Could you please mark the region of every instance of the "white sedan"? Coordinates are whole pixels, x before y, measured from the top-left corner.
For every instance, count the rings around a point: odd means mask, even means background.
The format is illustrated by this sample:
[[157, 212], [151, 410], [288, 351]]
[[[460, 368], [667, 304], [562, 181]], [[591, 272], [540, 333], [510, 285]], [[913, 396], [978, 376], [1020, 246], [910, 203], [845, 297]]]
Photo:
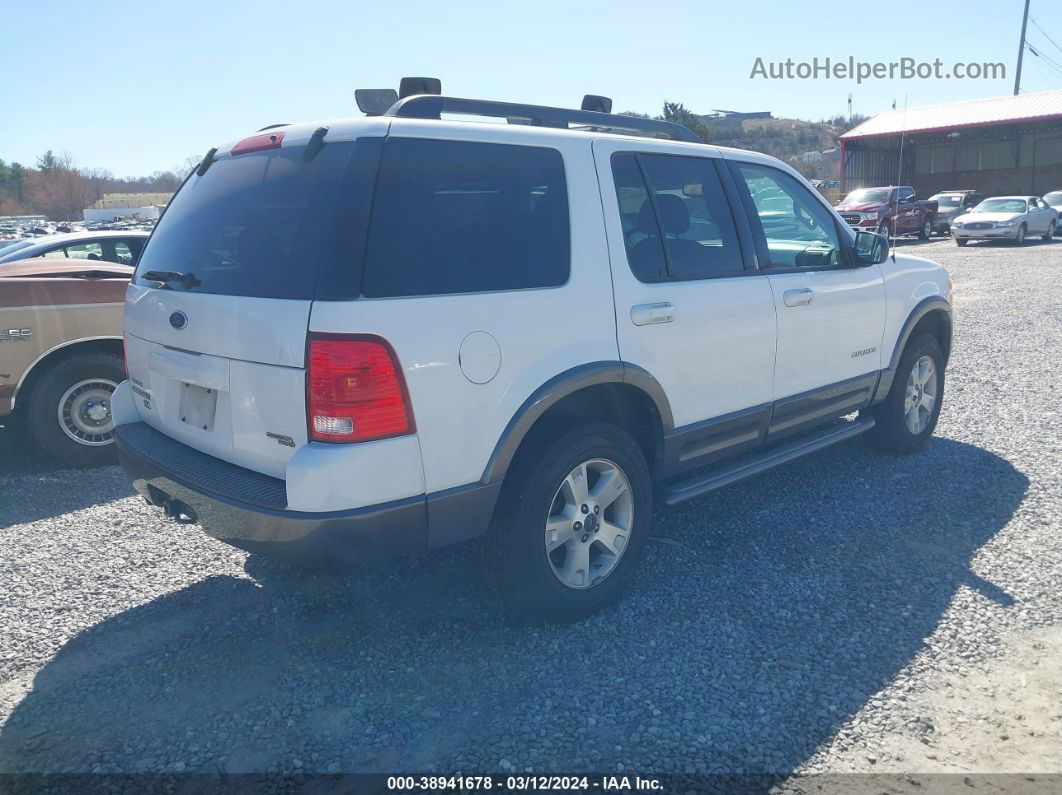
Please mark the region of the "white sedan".
[[951, 231], [957, 245], [965, 246], [969, 240], [1006, 239], [1020, 245], [1028, 235], [1040, 235], [1045, 240], [1050, 240], [1058, 225], [1058, 212], [1039, 198], [1030, 196], [1008, 196], [985, 199], [967, 213], [960, 216], [952, 222]]

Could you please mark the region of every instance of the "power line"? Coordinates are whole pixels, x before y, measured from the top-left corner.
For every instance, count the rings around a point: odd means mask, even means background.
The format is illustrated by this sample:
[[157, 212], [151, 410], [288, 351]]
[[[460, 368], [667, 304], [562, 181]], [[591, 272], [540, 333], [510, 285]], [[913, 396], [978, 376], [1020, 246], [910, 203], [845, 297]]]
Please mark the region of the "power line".
[[1033, 24], [1045, 37], [1055, 48], [1062, 52], [1062, 45], [1060, 45], [1040, 26], [1035, 18], [1032, 18], [1031, 20]]
[[1039, 58], [1044, 62], [1062, 73], [1062, 64], [1054, 60], [1037, 49], [1027, 42], [1026, 47], [1031, 53]]

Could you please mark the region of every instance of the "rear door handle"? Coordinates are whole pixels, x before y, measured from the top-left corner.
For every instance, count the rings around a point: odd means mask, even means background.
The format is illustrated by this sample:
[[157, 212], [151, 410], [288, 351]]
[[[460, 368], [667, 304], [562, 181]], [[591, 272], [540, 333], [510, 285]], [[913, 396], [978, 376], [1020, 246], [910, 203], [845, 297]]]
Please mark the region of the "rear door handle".
[[630, 310], [632, 323], [637, 326], [672, 322], [674, 318], [675, 308], [670, 302], [635, 305]]
[[783, 295], [783, 299], [786, 306], [793, 307], [808, 305], [812, 303], [814, 296], [813, 290], [809, 288], [801, 288], [784, 291]]

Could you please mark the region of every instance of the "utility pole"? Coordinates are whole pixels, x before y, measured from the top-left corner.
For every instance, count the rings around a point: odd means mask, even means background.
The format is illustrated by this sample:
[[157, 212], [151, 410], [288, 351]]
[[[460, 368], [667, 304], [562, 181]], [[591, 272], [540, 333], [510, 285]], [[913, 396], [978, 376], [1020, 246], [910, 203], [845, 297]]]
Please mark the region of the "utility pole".
[[853, 93], [849, 92], [847, 101], [848, 109], [848, 119], [849, 125], [851, 125], [852, 119], [852, 94]]
[[1023, 19], [1020, 38], [1018, 54], [1015, 81], [1013, 94], [1016, 96], [1019, 94], [1024, 50], [1025, 48], [1026, 32], [1029, 13], [1030, 0], [1025, 0]]

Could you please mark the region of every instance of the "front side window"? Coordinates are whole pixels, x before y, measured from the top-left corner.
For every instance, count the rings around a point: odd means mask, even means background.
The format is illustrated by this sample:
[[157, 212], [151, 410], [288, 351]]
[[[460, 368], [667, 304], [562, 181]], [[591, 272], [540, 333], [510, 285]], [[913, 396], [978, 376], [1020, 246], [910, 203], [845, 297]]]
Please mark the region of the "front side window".
[[568, 281], [570, 266], [570, 228], [567, 190], [563, 160], [558, 150], [541, 147], [409, 138], [390, 138], [384, 148], [370, 220], [361, 294], [371, 298], [450, 294], [561, 286]]
[[629, 266], [639, 281], [693, 280], [740, 273], [743, 267], [731, 212], [713, 163], [709, 159], [666, 155], [621, 153], [613, 156], [612, 166]]
[[102, 244], [98, 242], [88, 242], [84, 243], [70, 245], [65, 248], [67, 256], [73, 258], [100, 260], [104, 259], [103, 248]]
[[120, 263], [130, 265], [134, 264], [134, 257], [128, 245], [123, 241], [116, 241], [114, 244], [115, 260]]
[[758, 222], [765, 240], [771, 268], [797, 268], [816, 269], [836, 267], [842, 264], [841, 243], [833, 215], [811, 192], [790, 175], [774, 168], [748, 163], [739, 163], [736, 170], [740, 176], [739, 185], [746, 188], [756, 215], [752, 222]]

